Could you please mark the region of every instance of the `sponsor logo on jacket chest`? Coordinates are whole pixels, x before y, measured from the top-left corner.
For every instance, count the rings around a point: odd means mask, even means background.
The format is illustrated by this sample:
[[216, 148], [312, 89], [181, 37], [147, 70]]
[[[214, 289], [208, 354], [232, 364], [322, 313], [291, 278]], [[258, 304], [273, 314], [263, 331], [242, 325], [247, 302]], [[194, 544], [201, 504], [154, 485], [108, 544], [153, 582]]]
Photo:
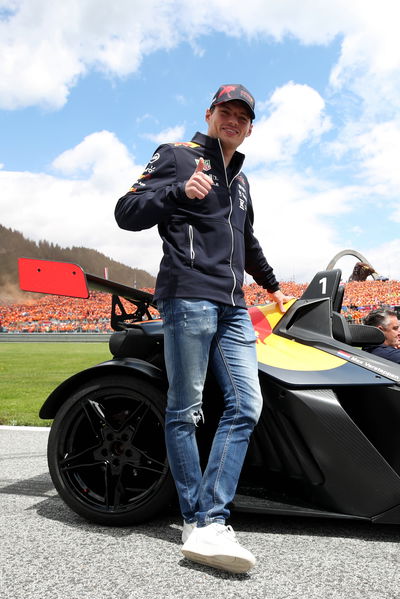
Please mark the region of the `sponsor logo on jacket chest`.
[[[211, 170], [211, 161], [208, 159], [203, 159], [204, 163], [203, 171], [207, 171]], [[198, 165], [200, 159], [195, 158], [197, 159], [195, 159], [196, 165]]]
[[[204, 163], [203, 172], [207, 172], [207, 175], [212, 178], [213, 184], [213, 185], [218, 187], [219, 185], [219, 181], [217, 175], [213, 174], [209, 172], [212, 168], [211, 161], [210, 159], [204, 159], [203, 157]], [[195, 162], [197, 166], [198, 164], [200, 159], [195, 158]]]

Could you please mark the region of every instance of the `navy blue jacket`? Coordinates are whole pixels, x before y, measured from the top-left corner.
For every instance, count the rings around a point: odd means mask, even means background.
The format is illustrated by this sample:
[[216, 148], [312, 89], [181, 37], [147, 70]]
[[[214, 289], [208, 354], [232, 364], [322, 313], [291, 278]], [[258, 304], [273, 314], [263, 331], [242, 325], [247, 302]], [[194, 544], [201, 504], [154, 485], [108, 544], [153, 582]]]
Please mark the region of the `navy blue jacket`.
[[386, 359], [394, 362], [400, 364], [400, 349], [397, 349], [391, 346], [385, 345], [383, 344], [378, 346], [364, 347], [364, 350], [370, 353]]
[[[245, 306], [242, 288], [245, 269], [259, 285], [271, 292], [279, 290], [278, 283], [253, 232], [253, 211], [247, 178], [241, 171], [244, 155], [236, 151], [227, 169], [225, 169], [222, 150], [219, 140], [197, 132], [191, 142], [171, 143], [159, 146], [139, 178], [127, 194], [118, 200], [115, 211], [116, 221], [121, 228], [134, 231], [142, 230], [157, 225], [163, 244], [163, 255], [156, 284], [155, 299], [171, 297], [189, 297], [206, 299], [232, 305]], [[201, 156], [205, 162], [204, 172], [213, 179], [212, 189], [204, 199], [188, 199], [184, 190], [186, 182], [192, 175]]]

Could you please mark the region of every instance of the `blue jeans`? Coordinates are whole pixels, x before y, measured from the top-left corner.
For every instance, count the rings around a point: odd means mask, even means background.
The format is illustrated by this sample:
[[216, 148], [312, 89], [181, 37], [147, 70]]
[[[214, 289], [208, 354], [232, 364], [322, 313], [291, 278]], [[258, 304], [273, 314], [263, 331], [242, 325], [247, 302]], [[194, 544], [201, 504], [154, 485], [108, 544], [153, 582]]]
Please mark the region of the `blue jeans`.
[[[215, 522], [224, 523], [230, 512], [227, 506], [233, 499], [246, 453], [250, 436], [261, 412], [262, 400], [259, 383], [254, 331], [247, 309], [199, 299], [168, 298], [157, 302], [164, 324], [165, 361], [169, 383], [168, 399], [166, 413], [166, 443], [169, 462], [176, 486], [182, 514], [185, 521], [194, 522], [201, 526]], [[215, 435], [205, 471], [201, 471], [195, 432], [203, 417], [202, 406], [202, 391], [209, 364], [222, 390], [224, 398], [224, 410]]]

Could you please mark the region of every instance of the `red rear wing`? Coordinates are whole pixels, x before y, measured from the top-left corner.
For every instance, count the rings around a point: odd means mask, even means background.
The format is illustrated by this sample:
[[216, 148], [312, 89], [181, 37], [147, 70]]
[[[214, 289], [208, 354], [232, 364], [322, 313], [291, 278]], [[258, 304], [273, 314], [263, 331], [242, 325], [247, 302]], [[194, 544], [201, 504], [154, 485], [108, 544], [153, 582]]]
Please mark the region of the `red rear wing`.
[[87, 299], [89, 296], [88, 286], [85, 273], [80, 266], [72, 263], [35, 259], [19, 258], [18, 263], [20, 287], [22, 290], [27, 291], [67, 296]]
[[36, 292], [87, 299], [89, 295], [89, 289], [107, 293], [127, 299], [136, 305], [141, 304], [145, 310], [150, 306], [156, 307], [152, 294], [146, 291], [141, 290], [85, 272], [80, 266], [72, 263], [26, 258], [18, 258], [20, 288], [25, 291]]

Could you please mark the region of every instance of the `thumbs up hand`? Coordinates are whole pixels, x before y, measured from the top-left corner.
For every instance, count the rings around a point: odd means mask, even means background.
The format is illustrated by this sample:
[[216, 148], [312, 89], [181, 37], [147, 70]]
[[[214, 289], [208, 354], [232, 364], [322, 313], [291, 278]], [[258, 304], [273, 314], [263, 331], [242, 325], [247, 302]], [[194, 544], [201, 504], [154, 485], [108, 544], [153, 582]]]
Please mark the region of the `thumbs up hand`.
[[185, 188], [185, 192], [188, 198], [191, 199], [197, 198], [198, 199], [203, 199], [209, 192], [213, 183], [212, 178], [207, 175], [203, 173], [204, 165], [204, 159], [200, 158], [198, 163], [194, 172], [190, 178], [186, 183]]

